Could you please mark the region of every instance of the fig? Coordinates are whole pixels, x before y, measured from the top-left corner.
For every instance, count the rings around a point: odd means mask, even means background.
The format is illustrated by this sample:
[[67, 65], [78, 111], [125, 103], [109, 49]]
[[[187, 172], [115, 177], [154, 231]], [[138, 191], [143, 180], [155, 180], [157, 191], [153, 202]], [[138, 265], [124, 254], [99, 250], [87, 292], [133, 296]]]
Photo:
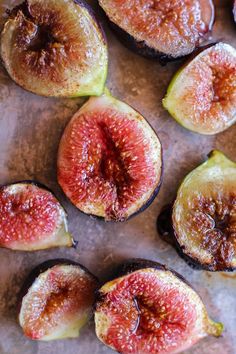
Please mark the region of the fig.
[[24, 181], [0, 187], [0, 247], [16, 250], [25, 251], [32, 251], [45, 249], [62, 246], [69, 247], [74, 246], [74, 241], [68, 231], [67, 222], [67, 216], [65, 210], [53, 194], [47, 188], [42, 185], [32, 181]]
[[99, 298], [96, 305], [95, 316], [96, 333], [99, 339], [106, 345], [123, 354], [163, 354], [178, 353], [188, 348], [207, 335], [220, 336], [223, 330], [223, 325], [212, 321], [208, 316], [206, 309], [199, 296], [185, 280], [178, 274], [172, 270], [158, 263], [150, 261], [137, 259], [129, 262], [122, 267], [120, 276], [103, 285], [99, 291]]
[[218, 43], [200, 52], [195, 58], [177, 72], [170, 84], [166, 96], [163, 101], [164, 106], [178, 123], [188, 129], [201, 134], [211, 135], [219, 133], [229, 128], [232, 124], [236, 122], [236, 49], [225, 43]]
[[19, 323], [22, 328], [24, 335], [33, 340], [48, 341], [59, 339], [72, 338], [78, 337], [81, 329], [90, 319], [94, 302], [95, 292], [98, 286], [98, 281], [87, 269], [79, 264], [69, 260], [57, 259], [46, 262], [39, 266], [30, 274], [22, 288], [19, 301]]
[[109, 20], [112, 27], [120, 39], [125, 45], [139, 54], [147, 57], [160, 59], [161, 62], [176, 59], [187, 55], [194, 51], [200, 44], [206, 35], [211, 30], [214, 20], [214, 6], [212, 0], [195, 0], [191, 1], [185, 0], [175, 0], [171, 1], [161, 0], [150, 0], [146, 1], [136, 0], [128, 1], [112, 0], [99, 0], [99, 4], [105, 12]]
[[232, 162], [220, 151], [215, 150], [209, 154], [209, 159], [191, 172], [184, 180], [179, 188], [173, 208], [172, 217], [175, 240], [178, 248], [187, 261], [209, 271], [229, 271], [236, 268], [236, 163]]
[[107, 220], [122, 221], [143, 210], [151, 203], [159, 191], [162, 171], [162, 151], [160, 142], [154, 131], [148, 123], [139, 113], [129, 106], [113, 97], [107, 91], [100, 97], [91, 97], [88, 101], [74, 116], [66, 128], [60, 143], [58, 157], [58, 181], [63, 190], [72, 203], [84, 213], [104, 218]]
[[21, 5], [14, 8], [11, 12], [1, 34], [1, 56], [7, 71], [14, 81], [25, 89], [42, 96], [66, 97], [72, 97], [92, 95], [100, 95], [103, 91], [107, 73], [108, 57], [106, 40], [103, 31], [95, 17], [92, 10], [84, 0], [26, 0]]

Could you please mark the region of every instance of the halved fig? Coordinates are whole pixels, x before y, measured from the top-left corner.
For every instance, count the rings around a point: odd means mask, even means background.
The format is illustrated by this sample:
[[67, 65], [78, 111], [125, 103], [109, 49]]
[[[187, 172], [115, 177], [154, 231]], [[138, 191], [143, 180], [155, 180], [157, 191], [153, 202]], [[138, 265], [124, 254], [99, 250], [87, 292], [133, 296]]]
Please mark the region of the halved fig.
[[88, 270], [79, 264], [68, 260], [60, 259], [46, 262], [39, 266], [31, 273], [23, 286], [20, 296], [19, 323], [23, 330], [24, 334], [32, 340], [49, 341], [58, 339], [73, 338], [78, 337], [81, 329], [90, 319], [94, 302], [95, 292], [98, 286], [98, 281]]
[[99, 292], [100, 297], [97, 303], [95, 313], [96, 334], [101, 341], [108, 346], [123, 354], [163, 354], [178, 353], [188, 348], [207, 335], [220, 336], [223, 330], [223, 325], [212, 321], [208, 316], [206, 309], [199, 296], [183, 278], [175, 272], [158, 263], [150, 261], [137, 259], [138, 260], [132, 260], [121, 268], [121, 275], [102, 286]]
[[177, 72], [170, 84], [166, 96], [163, 101], [163, 105], [177, 122], [186, 128], [195, 132], [208, 135], [216, 134], [225, 130], [236, 122], [236, 49], [225, 43], [218, 43], [200, 52], [195, 58]]
[[125, 45], [141, 55], [152, 58], [158, 58], [165, 61], [172, 60], [190, 54], [201, 42], [206, 34], [211, 30], [214, 19], [214, 8], [212, 0], [195, 0], [191, 1], [185, 0], [175, 0], [171, 1], [161, 0], [150, 0], [146, 1], [136, 0], [128, 1], [112, 0], [99, 0], [99, 4], [103, 9], [108, 17], [113, 28]]
[[30, 181], [24, 181], [0, 187], [0, 247], [8, 248], [13, 250], [32, 251], [62, 246], [69, 247], [74, 246], [74, 241], [68, 231], [67, 222], [67, 216], [65, 210], [53, 194], [45, 187], [40, 184]]
[[92, 95], [100, 95], [103, 91], [107, 73], [108, 58], [106, 41], [103, 32], [87, 2], [80, 0], [27, 0], [12, 10], [1, 34], [1, 55], [6, 68], [9, 74], [15, 82], [27, 90], [39, 95], [61, 97], [72, 97]]
[[184, 180], [179, 188], [173, 208], [172, 218], [176, 242], [179, 249], [187, 261], [197, 265], [204, 269], [212, 271], [229, 271], [236, 268], [236, 163], [231, 161], [219, 151], [214, 150], [209, 156], [209, 159], [190, 173]]
[[148, 123], [141, 115], [128, 105], [116, 99], [107, 92], [98, 98], [91, 97], [87, 103], [76, 113], [66, 128], [60, 143], [58, 158], [58, 181], [67, 196], [75, 206], [85, 213], [110, 220], [121, 221], [127, 219], [132, 215], [146, 208], [152, 201], [157, 194], [160, 186], [162, 167], [162, 153], [160, 141], [154, 131]]

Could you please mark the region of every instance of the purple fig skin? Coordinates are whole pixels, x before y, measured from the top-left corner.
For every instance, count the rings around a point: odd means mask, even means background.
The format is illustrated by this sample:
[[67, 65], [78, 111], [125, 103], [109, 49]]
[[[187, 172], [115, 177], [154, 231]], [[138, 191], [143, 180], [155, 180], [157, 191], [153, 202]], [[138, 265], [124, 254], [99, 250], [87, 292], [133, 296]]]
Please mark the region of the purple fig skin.
[[73, 265], [78, 266], [83, 269], [86, 273], [92, 277], [97, 284], [97, 290], [99, 287], [99, 282], [98, 278], [94, 275], [85, 267], [79, 263], [68, 259], [59, 258], [57, 259], [48, 260], [37, 266], [31, 271], [24, 281], [20, 291], [18, 295], [17, 308], [17, 312], [19, 315], [21, 309], [22, 301], [24, 297], [27, 293], [29, 289], [40, 274], [57, 265]]
[[182, 59], [182, 57], [174, 58], [170, 56], [160, 52], [146, 45], [147, 44], [143, 41], [138, 41], [132, 36], [118, 26], [116, 24], [109, 20], [109, 25], [120, 41], [125, 47], [137, 54], [140, 55], [145, 58], [153, 60], [158, 60], [162, 66], [166, 65], [169, 62], [176, 61]]
[[[161, 65], [164, 66], [170, 62], [173, 62], [181, 60], [184, 58], [187, 58], [192, 55], [200, 49], [202, 45], [196, 46], [195, 50], [187, 55], [176, 57], [163, 53], [150, 47], [143, 41], [138, 41], [131, 35], [109, 19], [109, 18], [105, 12], [100, 6], [101, 10], [108, 22], [110, 27], [113, 31], [122, 44], [128, 49], [141, 56], [148, 59], [154, 60], [158, 60]], [[211, 33], [215, 20], [215, 15], [214, 6], [212, 3], [212, 8], [213, 12], [211, 24], [210, 22], [209, 27], [207, 34]]]

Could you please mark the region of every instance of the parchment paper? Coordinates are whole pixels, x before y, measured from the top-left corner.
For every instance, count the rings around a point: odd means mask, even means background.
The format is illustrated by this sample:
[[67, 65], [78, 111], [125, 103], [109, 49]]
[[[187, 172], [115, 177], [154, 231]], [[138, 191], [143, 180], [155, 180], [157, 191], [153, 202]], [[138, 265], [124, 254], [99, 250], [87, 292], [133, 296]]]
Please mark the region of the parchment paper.
[[[81, 262], [104, 281], [109, 274], [113, 266], [122, 260], [132, 257], [141, 257], [159, 261], [166, 264], [182, 274], [192, 284], [202, 297], [212, 318], [222, 321], [225, 325], [224, 335], [220, 339], [206, 338], [185, 354], [236, 354], [236, 275], [192, 270], [176, 253], [174, 249], [159, 238], [156, 229], [156, 219], [161, 207], [173, 199], [177, 188], [183, 177], [205, 159], [210, 150], [217, 148], [222, 150], [231, 158], [236, 160], [236, 125], [221, 134], [211, 137], [197, 135], [186, 130], [177, 124], [162, 107], [161, 102], [171, 77], [181, 63], [173, 63], [163, 67], [157, 63], [137, 56], [122, 46], [105, 25], [105, 29], [108, 37], [110, 60], [108, 86], [114, 95], [132, 105], [144, 115], [156, 130], [162, 142], [164, 151], [164, 178], [160, 193], [148, 210], [127, 222], [118, 224], [99, 221], [82, 214], [68, 202], [57, 184], [56, 177], [56, 158], [59, 141], [65, 126], [84, 100], [80, 99], [48, 99], [31, 94], [16, 86], [8, 77], [3, 68], [0, 68], [0, 184], [23, 179], [33, 179], [38, 180], [53, 189], [69, 213], [69, 227], [74, 236], [79, 242], [78, 250], [70, 249], [60, 249], [31, 253], [23, 253], [0, 249], [0, 354], [108, 354], [114, 352], [104, 346], [96, 339], [93, 322], [81, 331], [80, 339], [44, 343], [34, 342], [24, 338], [16, 319], [16, 308], [17, 294], [26, 275], [33, 267], [46, 260], [58, 257], [65, 257]], [[233, 23], [228, 1], [218, 1], [217, 17], [214, 29], [213, 39], [222, 39], [236, 47], [236, 27]], [[3, 12], [5, 5], [11, 5], [17, 1], [3, 0], [0, 4], [0, 11]]]

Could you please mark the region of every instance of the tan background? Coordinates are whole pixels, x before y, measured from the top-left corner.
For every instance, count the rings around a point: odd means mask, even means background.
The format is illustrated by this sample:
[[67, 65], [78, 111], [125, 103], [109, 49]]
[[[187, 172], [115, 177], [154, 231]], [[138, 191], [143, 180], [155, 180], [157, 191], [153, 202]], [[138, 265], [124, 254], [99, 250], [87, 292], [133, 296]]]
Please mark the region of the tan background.
[[[30, 341], [23, 337], [16, 321], [16, 296], [27, 273], [36, 265], [45, 260], [57, 257], [67, 257], [81, 262], [102, 279], [106, 278], [111, 266], [123, 259], [134, 257], [142, 257], [160, 261], [177, 270], [189, 280], [202, 296], [212, 317], [224, 322], [226, 329], [223, 337], [219, 339], [209, 338], [201, 342], [185, 354], [236, 354], [236, 337], [235, 333], [236, 323], [236, 279], [235, 275], [214, 274], [207, 272], [191, 270], [177, 255], [173, 248], [159, 239], [156, 229], [156, 218], [161, 207], [173, 199], [176, 189], [183, 177], [203, 160], [208, 152], [214, 148], [222, 149], [229, 157], [236, 160], [236, 125], [225, 132], [214, 137], [201, 136], [189, 132], [177, 124], [162, 108], [161, 101], [171, 77], [180, 63], [170, 64], [163, 68], [157, 63], [137, 56], [124, 48], [105, 26], [108, 37], [110, 60], [108, 86], [114, 95], [132, 105], [146, 116], [157, 132], [163, 144], [165, 169], [163, 184], [159, 195], [151, 206], [142, 214], [123, 224], [105, 223], [80, 214], [65, 198], [57, 184], [55, 167], [57, 150], [61, 134], [66, 124], [84, 100], [80, 99], [50, 99], [38, 97], [24, 91], [12, 82], [0, 67], [0, 184], [23, 179], [35, 179], [51, 187], [62, 201], [69, 214], [70, 230], [79, 242], [78, 251], [61, 249], [32, 253], [18, 253], [0, 249], [0, 354], [104, 354], [113, 353], [96, 339], [92, 322], [82, 333], [78, 340], [68, 340], [51, 343], [39, 343]], [[213, 38], [225, 40], [236, 47], [236, 28], [233, 24], [228, 1], [218, 1], [217, 16]], [[0, 11], [4, 12], [4, 6], [17, 2], [4, 0], [0, 4]]]

